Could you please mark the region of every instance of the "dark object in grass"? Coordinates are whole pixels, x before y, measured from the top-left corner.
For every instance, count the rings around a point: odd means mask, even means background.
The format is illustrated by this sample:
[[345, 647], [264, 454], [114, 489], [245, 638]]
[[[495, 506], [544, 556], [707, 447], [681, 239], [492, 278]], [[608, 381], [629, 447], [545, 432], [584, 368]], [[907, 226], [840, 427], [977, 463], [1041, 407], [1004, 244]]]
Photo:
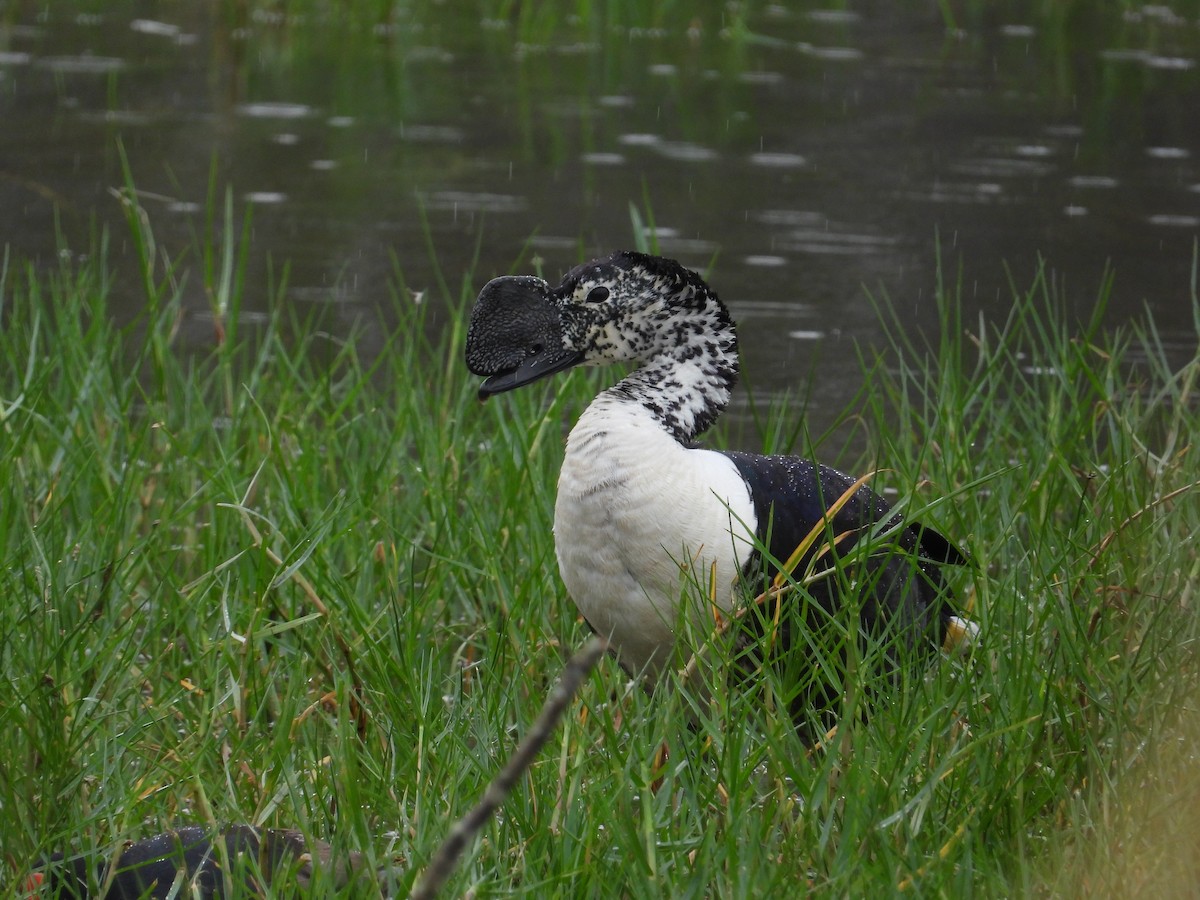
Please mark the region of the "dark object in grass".
[[[397, 873], [389, 868], [370, 874], [361, 853], [349, 852], [344, 859], [334, 859], [331, 846], [323, 842], [308, 843], [300, 832], [234, 825], [221, 832], [215, 844], [208, 829], [187, 826], [123, 846], [111, 861], [79, 856], [67, 859], [60, 853], [37, 866], [25, 885], [28, 898], [131, 900], [166, 900], [170, 897], [221, 898], [228, 896], [282, 896], [309, 887], [314, 875], [314, 859], [333, 887], [342, 888], [357, 880], [372, 896], [393, 895]], [[481, 801], [453, 826], [410, 896], [431, 900], [453, 871], [462, 852], [505, 800], [546, 742], [584, 679], [607, 649], [605, 642], [595, 637], [573, 655], [538, 716], [506, 764], [488, 786]]]
[[374, 879], [374, 873], [367, 873], [361, 853], [348, 853], [344, 859], [334, 859], [329, 845], [318, 841], [309, 843], [300, 832], [233, 825], [220, 832], [214, 842], [212, 830], [198, 826], [186, 826], [123, 846], [112, 859], [78, 856], [66, 858], [60, 852], [38, 866], [28, 879], [28, 897], [37, 898], [127, 900], [175, 897], [186, 898], [221, 898], [231, 896], [277, 895], [310, 885], [317, 867], [328, 873], [329, 883], [343, 887], [355, 878]]
[[[752, 648], [739, 643], [737, 669], [756, 671], [766, 664], [779, 673], [787, 707], [803, 732], [828, 728], [842, 699], [854, 693], [848, 657], [869, 646], [873, 656], [853, 674], [873, 696], [911, 661], [931, 656], [956, 625], [941, 567], [966, 563], [965, 555], [937, 531], [901, 518], [862, 481], [803, 458], [708, 450], [692, 445], [727, 406], [740, 369], [733, 318], [705, 281], [673, 260], [625, 251], [575, 267], [556, 288], [532, 276], [499, 277], [485, 285], [471, 314], [465, 360], [472, 373], [488, 376], [479, 389], [481, 399], [529, 384], [574, 366], [632, 362], [634, 371], [592, 401], [569, 435], [558, 488], [553, 530], [560, 569], [566, 587], [592, 629], [609, 640], [624, 667], [651, 687], [692, 648], [680, 647], [676, 631], [686, 615], [703, 631], [743, 610]], [[804, 589], [789, 591], [784, 606], [746, 608], [745, 598], [759, 592], [782, 567], [794, 572]], [[683, 610], [681, 570], [697, 584], [703, 600]]]

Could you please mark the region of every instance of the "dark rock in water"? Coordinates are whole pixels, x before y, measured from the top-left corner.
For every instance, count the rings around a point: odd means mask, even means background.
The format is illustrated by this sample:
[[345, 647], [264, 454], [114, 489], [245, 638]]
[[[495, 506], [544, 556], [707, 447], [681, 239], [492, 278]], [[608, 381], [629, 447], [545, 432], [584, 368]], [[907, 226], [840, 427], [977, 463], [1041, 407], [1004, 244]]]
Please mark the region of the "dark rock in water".
[[60, 853], [38, 864], [28, 880], [29, 898], [132, 900], [143, 897], [158, 900], [172, 895], [182, 898], [220, 898], [271, 893], [273, 897], [307, 887], [320, 869], [331, 884], [342, 887], [359, 878], [365, 886], [375, 882], [378, 875], [367, 870], [363, 856], [353, 851], [334, 859], [330, 845], [319, 841], [309, 842], [297, 831], [233, 825], [214, 835], [208, 827], [186, 826], [139, 841], [126, 843], [113, 857], [79, 856], [67, 858]]

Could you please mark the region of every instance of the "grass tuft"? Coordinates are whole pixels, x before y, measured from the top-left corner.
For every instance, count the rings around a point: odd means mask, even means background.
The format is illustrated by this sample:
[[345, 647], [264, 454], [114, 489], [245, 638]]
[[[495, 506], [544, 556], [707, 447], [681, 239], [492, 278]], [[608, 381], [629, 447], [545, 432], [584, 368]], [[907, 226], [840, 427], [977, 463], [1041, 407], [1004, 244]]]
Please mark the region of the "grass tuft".
[[[551, 536], [553, 497], [566, 429], [596, 390], [595, 376], [577, 375], [480, 405], [461, 358], [465, 311], [478, 285], [470, 272], [412, 291], [398, 269], [381, 318], [394, 324], [372, 358], [275, 308], [264, 324], [239, 321], [243, 245], [228, 237], [198, 258], [221, 327], [208, 354], [183, 355], [176, 344], [186, 266], [159, 258], [130, 189], [130, 227], [142, 240], [146, 315], [123, 330], [113, 325], [103, 250], [46, 274], [6, 258], [0, 273], [0, 596], [0, 743], [5, 897], [31, 862], [51, 850], [97, 852], [182, 822], [284, 826], [367, 854], [372, 866], [400, 860], [404, 892], [515, 747], [586, 630], [559, 583]], [[828, 894], [1104, 893], [1129, 879], [1159, 884], [1130, 853], [1104, 854], [1144, 825], [1169, 831], [1171, 803], [1195, 801], [1182, 752], [1195, 723], [1200, 464], [1189, 436], [1200, 431], [1196, 359], [1173, 365], [1150, 322], [1120, 333], [1066, 320], [1046, 277], [1017, 287], [1005, 321], [961, 322], [955, 283], [941, 286], [943, 330], [933, 346], [907, 341], [897, 321], [889, 354], [864, 361], [866, 384], [852, 415], [874, 443], [862, 465], [912, 513], [962, 542], [981, 568], [960, 578], [982, 632], [973, 655], [914, 672], [868, 722], [845, 727], [824, 749], [806, 753], [786, 719], [706, 670], [714, 690], [641, 693], [605, 659], [558, 730], [448, 882], [451, 893], [606, 896]], [[763, 433], [792, 443], [800, 433], [778, 412]], [[1164, 812], [1128, 816], [1148, 784]]]

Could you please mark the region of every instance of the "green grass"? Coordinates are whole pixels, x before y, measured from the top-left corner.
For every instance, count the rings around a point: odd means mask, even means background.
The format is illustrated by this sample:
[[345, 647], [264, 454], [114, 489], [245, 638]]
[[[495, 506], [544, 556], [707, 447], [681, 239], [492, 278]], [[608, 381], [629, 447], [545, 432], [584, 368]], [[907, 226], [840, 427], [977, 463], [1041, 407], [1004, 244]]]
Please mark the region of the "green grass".
[[[240, 249], [229, 240], [205, 254], [199, 272], [143, 254], [144, 318], [120, 331], [111, 323], [103, 249], [84, 265], [41, 274], [6, 259], [0, 283], [0, 691], [0, 807], [4, 896], [20, 896], [13, 879], [31, 859], [55, 849], [107, 852], [115, 843], [182, 822], [249, 822], [290, 827], [403, 866], [406, 891], [458, 816], [474, 803], [534, 717], [567, 656], [587, 635], [557, 577], [550, 526], [563, 435], [605, 375], [574, 375], [481, 405], [461, 359], [465, 312], [479, 285], [469, 272], [450, 274], [418, 304], [399, 273], [380, 320], [390, 323], [384, 351], [372, 358], [277, 309], [265, 326], [239, 325]], [[1004, 322], [960, 322], [953, 283], [942, 288], [943, 332], [932, 348], [900, 338], [885, 358], [865, 360], [863, 398], [846, 423], [871, 435], [879, 485], [964, 544], [981, 568], [958, 578], [983, 632], [974, 656], [918, 672], [866, 725], [845, 726], [830, 747], [807, 755], [787, 723], [740, 694], [640, 693], [604, 660], [554, 738], [451, 880], [450, 895], [621, 896], [945, 895], [1110, 892], [1127, 885], [1195, 884], [1196, 862], [1171, 851], [1172, 804], [1194, 809], [1200, 792], [1183, 742], [1195, 729], [1200, 459], [1189, 441], [1200, 429], [1196, 360], [1173, 368], [1150, 323], [1119, 333], [1063, 321], [1048, 281], [1017, 287]], [[224, 335], [206, 356], [177, 350], [180, 281], [203, 279]], [[767, 424], [768, 442], [791, 443], [800, 409], [778, 409]], [[139, 246], [152, 247], [148, 227], [132, 205], [130, 223]], [[1123, 811], [1149, 795], [1159, 800], [1144, 820]], [[672, 754], [661, 772], [653, 759], [665, 740]]]

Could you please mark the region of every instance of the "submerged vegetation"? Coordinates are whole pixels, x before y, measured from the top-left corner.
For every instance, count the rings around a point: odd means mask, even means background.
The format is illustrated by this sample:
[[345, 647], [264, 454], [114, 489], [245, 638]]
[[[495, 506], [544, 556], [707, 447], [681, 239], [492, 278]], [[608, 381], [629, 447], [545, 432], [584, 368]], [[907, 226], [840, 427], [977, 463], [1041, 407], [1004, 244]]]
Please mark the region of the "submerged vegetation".
[[[530, 725], [567, 657], [588, 635], [557, 577], [550, 526], [563, 435], [598, 383], [580, 374], [481, 405], [461, 358], [464, 314], [479, 285], [471, 273], [448, 273], [426, 292], [395, 273], [382, 351], [362, 357], [355, 336], [338, 340], [277, 308], [260, 323], [240, 313], [242, 249], [231, 237], [205, 254], [197, 271], [156, 258], [146, 217], [130, 202], [129, 221], [141, 258], [146, 313], [123, 329], [113, 323], [104, 250], [43, 273], [6, 258], [0, 278], [0, 596], [0, 755], [6, 896], [33, 859], [57, 849], [97, 852], [174, 824], [243, 822], [293, 828], [399, 867], [409, 889], [455, 819], [472, 805]], [[1014, 290], [1005, 321], [961, 322], [955, 283], [941, 287], [941, 338], [931, 347], [899, 336], [886, 355], [865, 361], [862, 399], [838, 427], [866, 430], [874, 447], [857, 465], [966, 546], [980, 567], [960, 585], [982, 632], [971, 657], [937, 662], [865, 724], [845, 725], [835, 741], [810, 753], [786, 721], [723, 691], [701, 706], [689, 691], [642, 695], [609, 659], [601, 663], [550, 743], [449, 883], [454, 893], [604, 896], [756, 896], [801, 890], [838, 895], [1070, 892], [1195, 884], [1195, 856], [1177, 852], [1197, 823], [1160, 812], [1129, 814], [1131, 795], [1194, 810], [1200, 791], [1189, 755], [1196, 728], [1200, 463], [1190, 437], [1200, 431], [1199, 359], [1173, 365], [1149, 322], [1120, 333], [1066, 320], [1047, 278]], [[215, 329], [210, 353], [180, 352], [181, 286], [190, 276], [204, 281]], [[778, 408], [765, 426], [769, 449], [805, 451], [802, 408]]]

